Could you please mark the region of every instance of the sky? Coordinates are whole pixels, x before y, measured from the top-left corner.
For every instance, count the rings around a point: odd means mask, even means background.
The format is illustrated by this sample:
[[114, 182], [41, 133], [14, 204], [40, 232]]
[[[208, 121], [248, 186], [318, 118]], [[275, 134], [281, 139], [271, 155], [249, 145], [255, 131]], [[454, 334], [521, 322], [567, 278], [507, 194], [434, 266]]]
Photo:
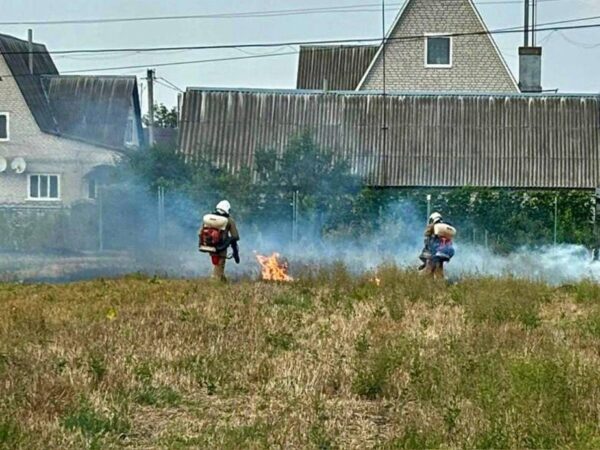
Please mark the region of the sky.
[[[99, 48], [126, 48], [253, 43], [278, 43], [323, 40], [367, 39], [381, 36], [381, 13], [370, 7], [360, 11], [267, 17], [171, 20], [124, 23], [40, 25], [0, 25], [0, 33], [26, 38], [28, 28], [33, 28], [35, 41], [45, 43], [50, 51]], [[171, 106], [177, 103], [177, 91], [172, 87], [166, 87], [167, 81], [181, 89], [188, 87], [242, 87], [295, 88], [297, 60], [296, 47], [281, 46], [270, 48], [171, 51], [156, 53], [121, 53], [82, 55], [55, 55], [55, 63], [61, 73], [94, 69], [138, 65], [151, 68], [154, 64], [271, 54], [262, 58], [161, 67], [155, 69], [160, 83], [156, 88], [156, 100]], [[164, 16], [232, 13], [379, 4], [380, 0], [245, 0], [241, 1], [209, 0], [0, 0], [0, 22]], [[600, 92], [600, 28], [538, 33], [538, 43], [543, 44], [543, 87], [571, 93]], [[539, 0], [538, 23], [548, 22], [600, 15], [600, 0]], [[517, 0], [474, 0], [483, 18], [490, 30], [523, 25], [523, 3]], [[518, 75], [518, 46], [522, 44], [522, 34], [495, 35], [495, 39], [513, 74]], [[139, 76], [145, 98], [145, 68], [84, 72], [91, 74], [125, 74]], [[386, 23], [391, 24], [404, 0], [387, 0]], [[585, 23], [600, 23], [600, 18]], [[278, 53], [287, 53], [280, 56], [271, 56]]]

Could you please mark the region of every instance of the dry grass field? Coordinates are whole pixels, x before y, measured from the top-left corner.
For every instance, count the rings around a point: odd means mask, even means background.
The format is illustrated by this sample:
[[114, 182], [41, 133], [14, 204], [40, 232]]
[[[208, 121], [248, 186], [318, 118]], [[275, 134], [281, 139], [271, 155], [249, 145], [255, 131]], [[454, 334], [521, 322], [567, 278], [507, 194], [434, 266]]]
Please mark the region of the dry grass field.
[[600, 286], [587, 282], [557, 288], [513, 279], [470, 278], [448, 287], [390, 267], [362, 276], [351, 275], [340, 266], [299, 276], [296, 283], [280, 284], [245, 281], [223, 286], [204, 280], [165, 280], [138, 276], [65, 285], [0, 284], [0, 448], [54, 449], [107, 448], [357, 448], [600, 448]]

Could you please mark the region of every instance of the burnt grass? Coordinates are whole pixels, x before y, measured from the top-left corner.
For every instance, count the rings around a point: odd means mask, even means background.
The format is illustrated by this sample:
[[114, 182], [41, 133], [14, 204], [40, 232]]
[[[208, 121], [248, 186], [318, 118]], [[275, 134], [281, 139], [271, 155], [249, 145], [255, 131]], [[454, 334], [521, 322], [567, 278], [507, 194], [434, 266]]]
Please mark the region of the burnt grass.
[[61, 285], [0, 284], [0, 448], [14, 449], [47, 448], [319, 448], [600, 448], [600, 286], [587, 282], [558, 287], [515, 279], [473, 278], [452, 285], [431, 281], [389, 266], [358, 277], [339, 267], [304, 272], [291, 284], [244, 281], [223, 286], [206, 280], [170, 280], [138, 276]]

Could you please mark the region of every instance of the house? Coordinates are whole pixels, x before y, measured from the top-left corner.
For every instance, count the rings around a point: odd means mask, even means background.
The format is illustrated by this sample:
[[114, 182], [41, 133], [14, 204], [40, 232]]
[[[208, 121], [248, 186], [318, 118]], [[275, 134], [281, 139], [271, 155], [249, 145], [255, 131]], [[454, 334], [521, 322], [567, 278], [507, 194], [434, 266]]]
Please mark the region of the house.
[[300, 50], [297, 83], [297, 89], [357, 90], [380, 91], [384, 88], [384, 66], [385, 70], [385, 88], [390, 91], [515, 93], [519, 91], [517, 83], [472, 0], [407, 0], [399, 12], [386, 37], [385, 50], [383, 45], [353, 46], [302, 46]]
[[281, 153], [291, 138], [302, 131], [309, 131], [320, 146], [331, 150], [349, 162], [353, 171], [373, 187], [458, 187], [466, 185], [503, 188], [594, 189], [600, 185], [600, 96], [519, 92], [516, 84], [471, 0], [407, 0], [390, 30], [386, 47], [386, 93], [382, 92], [383, 70], [383, 48], [379, 46], [352, 46], [302, 47], [300, 56], [297, 90], [188, 88], [182, 97], [179, 150], [189, 162], [206, 159], [233, 172], [253, 165], [256, 152], [266, 147]]
[[23, 217], [51, 211], [63, 213], [78, 205], [94, 205], [103, 169], [117, 164], [127, 153], [139, 150], [144, 143], [136, 77], [111, 76], [64, 76], [59, 74], [45, 45], [35, 43], [30, 46], [28, 42], [8, 35], [0, 35], [0, 206], [3, 223], [10, 220], [6, 216], [21, 217], [12, 221], [17, 224], [25, 222]]

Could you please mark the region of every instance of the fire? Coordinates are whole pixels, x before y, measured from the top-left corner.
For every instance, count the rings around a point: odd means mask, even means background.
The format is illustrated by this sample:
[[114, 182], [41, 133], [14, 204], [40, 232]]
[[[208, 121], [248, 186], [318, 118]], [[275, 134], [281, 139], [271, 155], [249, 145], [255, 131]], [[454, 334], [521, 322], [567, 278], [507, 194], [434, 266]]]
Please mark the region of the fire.
[[274, 253], [270, 256], [265, 256], [258, 254], [255, 255], [261, 267], [261, 276], [263, 280], [270, 281], [282, 281], [289, 282], [294, 280], [288, 273], [289, 266], [286, 260], [282, 258], [280, 254]]

